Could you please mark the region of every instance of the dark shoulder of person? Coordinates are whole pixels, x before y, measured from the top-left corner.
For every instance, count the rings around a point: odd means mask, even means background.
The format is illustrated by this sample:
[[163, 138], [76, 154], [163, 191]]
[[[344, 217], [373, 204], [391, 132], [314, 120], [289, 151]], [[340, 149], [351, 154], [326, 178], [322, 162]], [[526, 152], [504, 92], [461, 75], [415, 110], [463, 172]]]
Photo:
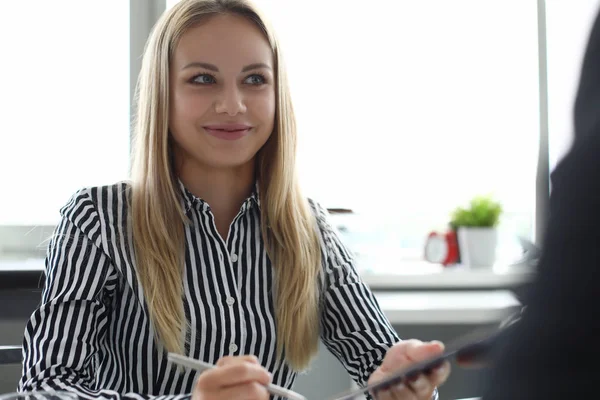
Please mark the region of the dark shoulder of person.
[[600, 233], [600, 131], [593, 135], [578, 138], [569, 152], [552, 174], [552, 193], [550, 203], [550, 215], [538, 268], [538, 273], [528, 295], [528, 304], [518, 327], [496, 348], [494, 364], [491, 369], [483, 400], [509, 399], [514, 400], [534, 400], [594, 398], [597, 376], [600, 371], [600, 347], [597, 342], [600, 335]]

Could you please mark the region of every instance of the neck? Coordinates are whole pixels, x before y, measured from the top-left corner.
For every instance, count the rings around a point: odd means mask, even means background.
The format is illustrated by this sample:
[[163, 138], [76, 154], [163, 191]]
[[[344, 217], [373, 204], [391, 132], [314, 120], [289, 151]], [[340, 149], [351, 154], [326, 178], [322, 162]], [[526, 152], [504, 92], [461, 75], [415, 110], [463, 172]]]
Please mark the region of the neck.
[[239, 169], [213, 169], [201, 171], [197, 169], [192, 171], [180, 171], [179, 177], [189, 191], [209, 204], [211, 209], [220, 208], [224, 205], [229, 205], [237, 210], [253, 191], [255, 180], [253, 168], [241, 168]]
[[207, 202], [211, 208], [219, 233], [226, 238], [230, 224], [237, 214], [242, 204], [252, 193], [255, 182], [254, 160], [245, 165], [233, 168], [208, 168], [204, 166], [196, 166], [192, 168], [181, 168], [178, 172], [179, 178], [190, 192]]

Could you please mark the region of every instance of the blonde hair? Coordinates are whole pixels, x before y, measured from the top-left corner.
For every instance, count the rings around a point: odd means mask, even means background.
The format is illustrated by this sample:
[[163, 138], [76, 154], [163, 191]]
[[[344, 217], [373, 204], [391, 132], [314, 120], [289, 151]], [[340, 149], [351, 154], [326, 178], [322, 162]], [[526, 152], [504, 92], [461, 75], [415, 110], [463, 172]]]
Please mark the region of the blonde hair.
[[147, 42], [136, 92], [137, 110], [134, 131], [134, 148], [132, 174], [131, 214], [136, 265], [157, 339], [163, 343], [167, 351], [183, 352], [188, 325], [183, 308], [184, 224], [189, 223], [181, 204], [169, 147], [169, 65], [179, 40], [184, 32], [212, 15], [226, 13], [244, 16], [254, 22], [264, 33], [272, 46], [275, 65], [277, 102], [274, 131], [256, 157], [256, 170], [261, 207], [261, 233], [274, 270], [276, 327], [278, 356], [284, 358], [292, 368], [299, 370], [306, 368], [317, 349], [319, 333], [319, 276], [321, 269], [321, 248], [315, 218], [306, 199], [301, 194], [296, 173], [296, 125], [285, 72], [276, 38], [260, 13], [247, 0], [182, 0], [160, 17]]

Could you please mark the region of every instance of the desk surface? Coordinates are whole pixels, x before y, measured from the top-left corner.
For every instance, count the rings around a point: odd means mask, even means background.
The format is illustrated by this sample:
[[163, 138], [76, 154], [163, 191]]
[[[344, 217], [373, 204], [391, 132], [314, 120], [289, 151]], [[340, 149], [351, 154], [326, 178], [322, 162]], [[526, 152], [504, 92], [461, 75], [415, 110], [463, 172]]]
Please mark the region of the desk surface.
[[34, 259], [16, 260], [12, 260], [8, 259], [6, 260], [0, 260], [0, 272], [42, 272], [44, 269], [44, 259]]
[[[386, 289], [415, 289], [426, 290], [449, 289], [500, 289], [519, 285], [531, 281], [534, 276], [534, 271], [531, 267], [521, 266], [497, 266], [486, 268], [471, 269], [459, 266], [446, 268], [425, 262], [398, 262], [398, 266], [384, 265], [378, 262], [378, 269], [368, 269], [363, 267], [372, 262], [364, 260], [358, 260], [358, 268], [364, 280], [373, 290]], [[13, 276], [19, 274], [37, 276], [44, 270], [44, 259], [30, 259], [28, 260], [0, 260], [0, 275], [7, 274]], [[36, 279], [36, 288], [39, 283]]]
[[535, 277], [535, 269], [531, 267], [522, 265], [513, 266], [499, 265], [477, 268], [471, 268], [464, 266], [445, 267], [423, 261], [405, 262], [399, 262], [392, 267], [389, 262], [377, 263], [370, 260], [358, 260], [358, 267], [364, 280], [373, 290], [386, 289], [410, 289], [414, 288], [425, 289], [500, 289], [517, 286], [530, 282]]
[[477, 324], [498, 323], [519, 309], [521, 304], [513, 293], [507, 290], [487, 290], [483, 291], [447, 291], [437, 292], [433, 291], [421, 292], [374, 292], [376, 298], [387, 317], [394, 324], [416, 324], [433, 325], [446, 324], [450, 325], [463, 324]]

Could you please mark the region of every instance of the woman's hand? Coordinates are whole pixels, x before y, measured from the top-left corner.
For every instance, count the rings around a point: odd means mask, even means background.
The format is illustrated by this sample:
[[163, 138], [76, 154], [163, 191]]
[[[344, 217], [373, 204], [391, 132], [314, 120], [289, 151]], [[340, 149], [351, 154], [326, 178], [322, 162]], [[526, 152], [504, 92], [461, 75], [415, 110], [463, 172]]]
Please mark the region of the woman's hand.
[[[425, 343], [418, 340], [413, 339], [400, 342], [389, 349], [380, 367], [373, 373], [369, 379], [369, 384], [375, 383], [393, 372], [409, 367], [410, 365], [427, 359], [443, 352], [444, 348], [443, 344], [437, 341]], [[412, 380], [401, 383], [395, 387], [384, 391], [373, 393], [374, 397], [378, 400], [430, 400], [436, 387], [445, 382], [449, 375], [450, 371], [450, 363], [444, 362], [441, 366], [436, 368], [428, 375], [421, 374]]]
[[269, 394], [265, 386], [271, 382], [271, 374], [259, 364], [257, 358], [253, 356], [228, 356], [222, 358], [217, 362], [216, 367], [201, 374], [198, 378], [195, 384], [192, 395], [192, 400], [218, 400], [222, 399], [241, 400], [269, 400]]

